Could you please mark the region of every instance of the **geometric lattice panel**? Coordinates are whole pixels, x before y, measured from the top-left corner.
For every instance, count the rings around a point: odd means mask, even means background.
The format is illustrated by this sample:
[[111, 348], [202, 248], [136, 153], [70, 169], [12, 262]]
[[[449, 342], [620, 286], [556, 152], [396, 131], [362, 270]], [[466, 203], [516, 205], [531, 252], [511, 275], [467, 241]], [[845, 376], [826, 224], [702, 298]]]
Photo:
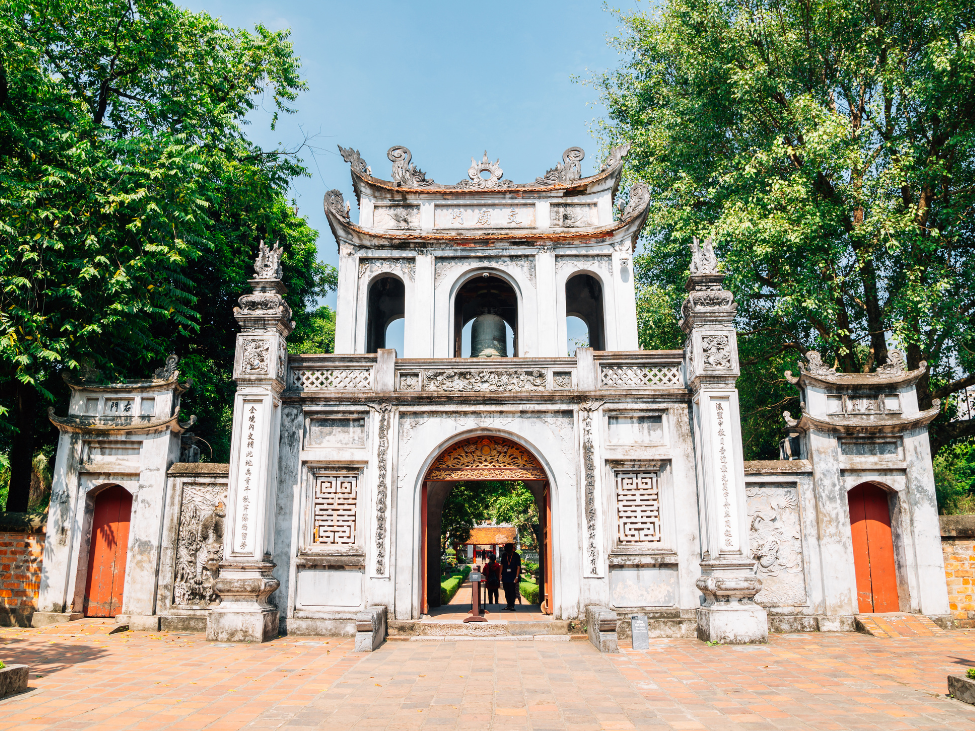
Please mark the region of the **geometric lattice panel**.
[[292, 387], [301, 390], [371, 390], [371, 369], [303, 369], [301, 370], [292, 370]]
[[321, 545], [350, 545], [355, 543], [356, 529], [357, 475], [325, 475], [317, 474], [315, 478], [313, 497], [313, 543]]
[[618, 541], [622, 544], [661, 542], [658, 472], [617, 471], [615, 475], [616, 479], [616, 494], [618, 525]]
[[683, 381], [679, 366], [651, 367], [647, 366], [611, 366], [605, 365], [600, 367], [600, 385], [605, 387], [618, 388], [638, 388], [658, 386], [683, 386]]

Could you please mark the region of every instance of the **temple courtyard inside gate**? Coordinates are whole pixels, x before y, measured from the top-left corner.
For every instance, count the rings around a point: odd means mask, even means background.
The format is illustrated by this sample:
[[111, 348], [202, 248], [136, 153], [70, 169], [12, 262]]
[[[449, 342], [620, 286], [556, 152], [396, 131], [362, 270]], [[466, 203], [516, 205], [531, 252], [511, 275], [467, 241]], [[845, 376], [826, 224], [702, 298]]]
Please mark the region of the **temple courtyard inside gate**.
[[569, 638], [472, 640], [430, 639], [390, 640], [373, 653], [355, 653], [353, 639], [282, 637], [263, 645], [208, 642], [202, 633], [107, 632], [116, 626], [86, 620], [44, 629], [0, 628], [0, 660], [31, 665], [30, 690], [0, 702], [0, 729], [35, 731], [50, 729], [167, 729], [225, 731], [247, 728], [324, 729], [830, 729], [959, 729], [975, 727], [975, 708], [946, 696], [946, 676], [975, 665], [975, 632], [959, 630], [904, 636], [905, 629], [884, 638], [854, 633], [771, 634], [767, 645], [711, 646], [694, 639], [651, 640], [650, 650], [636, 651], [621, 643], [620, 654], [600, 654], [590, 643]]

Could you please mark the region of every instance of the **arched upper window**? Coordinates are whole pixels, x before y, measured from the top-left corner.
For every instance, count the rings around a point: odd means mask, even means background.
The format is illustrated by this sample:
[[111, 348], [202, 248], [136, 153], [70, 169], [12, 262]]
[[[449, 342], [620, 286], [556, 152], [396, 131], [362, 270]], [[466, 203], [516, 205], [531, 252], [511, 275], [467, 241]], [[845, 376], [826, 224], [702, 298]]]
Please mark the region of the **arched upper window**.
[[[605, 350], [605, 326], [602, 287], [598, 279], [586, 272], [572, 275], [565, 284], [568, 349], [569, 354], [574, 354], [574, 346], [581, 344], [587, 345], [595, 350]], [[577, 319], [585, 326], [587, 343], [580, 343], [583, 339], [578, 322], [572, 322]]]
[[387, 343], [387, 336], [391, 323], [405, 317], [405, 286], [399, 278], [391, 275], [386, 275], [377, 278], [370, 285], [368, 296], [367, 344], [366, 352], [374, 353], [383, 348], [389, 347]]
[[491, 273], [482, 273], [468, 279], [456, 292], [454, 307], [454, 357], [478, 357], [478, 352], [472, 352], [473, 345], [471, 334], [472, 327], [466, 327], [481, 315], [494, 315], [502, 320], [505, 330], [504, 338], [508, 357], [515, 356], [518, 352], [518, 306], [517, 295], [514, 289], [505, 279]]

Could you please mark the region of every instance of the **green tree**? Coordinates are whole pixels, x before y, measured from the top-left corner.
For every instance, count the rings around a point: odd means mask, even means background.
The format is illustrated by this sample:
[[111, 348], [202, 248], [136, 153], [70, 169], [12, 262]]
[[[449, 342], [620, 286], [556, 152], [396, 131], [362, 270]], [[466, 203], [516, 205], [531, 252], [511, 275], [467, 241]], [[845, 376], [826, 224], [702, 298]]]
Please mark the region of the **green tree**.
[[183, 371], [199, 378], [203, 398], [219, 397], [228, 384], [209, 374], [224, 372], [233, 339], [232, 302], [243, 291], [259, 238], [282, 240], [291, 304], [297, 313], [322, 293], [328, 272], [314, 262], [316, 234], [285, 200], [290, 179], [305, 172], [293, 151], [263, 151], [244, 136], [245, 117], [261, 102], [284, 114], [304, 86], [288, 35], [258, 26], [253, 33], [227, 27], [204, 13], [182, 10], [167, 0], [9, 0], [0, 6], [0, 413], [10, 442], [9, 511], [26, 509], [41, 399], [59, 396], [59, 376], [87, 364], [101, 368], [108, 378], [142, 374], [172, 349], [184, 356]]
[[[657, 11], [621, 14], [622, 32], [614, 41], [627, 58], [621, 68], [598, 79], [609, 114], [600, 131], [607, 144], [633, 143], [627, 177], [649, 185], [652, 201], [638, 268], [641, 286], [659, 288], [642, 310], [645, 342], [662, 339], [674, 345], [678, 337], [650, 335], [658, 326], [645, 318], [669, 307], [671, 336], [689, 265], [689, 238], [711, 236], [729, 274], [728, 283], [738, 301], [743, 374], [740, 382], [751, 453], [769, 455], [780, 420], [774, 410], [795, 397], [781, 377], [806, 350], [817, 349], [844, 372], [867, 372], [886, 361], [889, 347], [903, 348], [911, 369], [926, 360], [933, 370], [917, 384], [922, 409], [972, 384], [975, 257], [972, 234], [975, 174], [975, 6], [963, 0], [931, 2], [752, 0], [667, 0]], [[975, 432], [975, 422], [944, 419], [931, 429], [934, 447]]]

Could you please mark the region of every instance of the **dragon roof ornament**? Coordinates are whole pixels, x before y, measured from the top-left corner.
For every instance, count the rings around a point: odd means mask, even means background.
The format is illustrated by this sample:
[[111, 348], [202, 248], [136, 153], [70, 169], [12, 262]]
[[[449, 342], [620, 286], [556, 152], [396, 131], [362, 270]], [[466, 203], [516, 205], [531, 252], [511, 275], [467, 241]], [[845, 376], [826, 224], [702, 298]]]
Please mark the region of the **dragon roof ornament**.
[[411, 151], [404, 146], [396, 145], [387, 150], [387, 157], [393, 163], [391, 181], [376, 178], [358, 150], [337, 146], [342, 157], [350, 166], [354, 175], [373, 185], [392, 182], [393, 188], [436, 190], [485, 190], [534, 189], [581, 184], [585, 185], [618, 173], [626, 156], [631, 148], [630, 143], [624, 143], [611, 149], [599, 173], [584, 178], [581, 163], [586, 154], [581, 147], [569, 147], [563, 154], [561, 162], [530, 183], [519, 184], [504, 178], [499, 158], [492, 162], [485, 151], [480, 161], [472, 157], [468, 177], [453, 185], [438, 183], [427, 177], [425, 173], [411, 162]]
[[411, 188], [427, 187], [435, 184], [433, 180], [427, 178], [424, 172], [411, 163], [411, 153], [409, 149], [403, 146], [392, 146], [387, 152], [387, 158], [393, 163], [392, 170], [392, 178], [395, 185]]
[[585, 151], [580, 147], [570, 147], [563, 153], [562, 162], [547, 171], [543, 176], [536, 178], [536, 184], [543, 185], [554, 185], [565, 184], [582, 178], [581, 162], [585, 157]]

